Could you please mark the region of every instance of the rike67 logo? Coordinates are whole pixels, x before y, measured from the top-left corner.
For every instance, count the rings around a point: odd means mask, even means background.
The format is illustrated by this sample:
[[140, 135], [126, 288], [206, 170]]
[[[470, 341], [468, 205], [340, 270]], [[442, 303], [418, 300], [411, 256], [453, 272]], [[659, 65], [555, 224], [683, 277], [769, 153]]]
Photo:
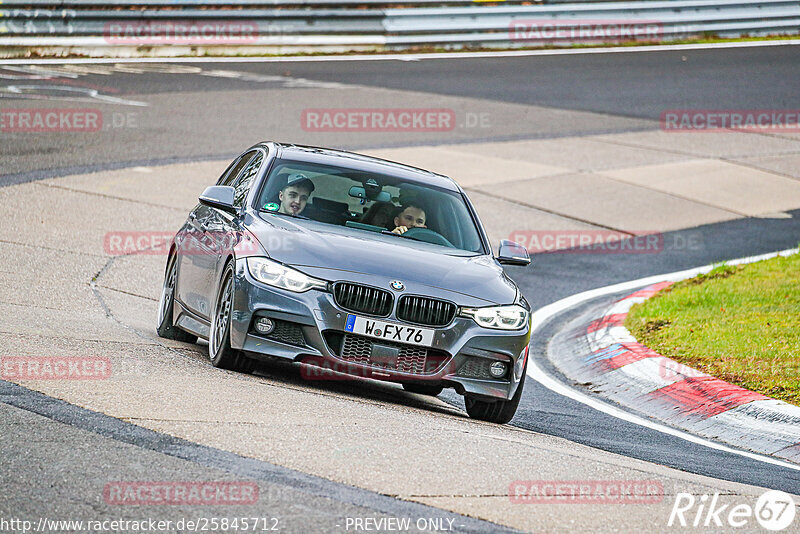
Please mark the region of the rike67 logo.
[[753, 507], [749, 504], [720, 504], [720, 494], [695, 496], [689, 493], [678, 493], [668, 521], [668, 526], [715, 528], [727, 526], [736, 528], [747, 527], [752, 530], [754, 526], [752, 521], [754, 518], [762, 528], [771, 531], [781, 531], [789, 527], [794, 521], [796, 513], [795, 502], [790, 494], [776, 490], [770, 490], [760, 496]]

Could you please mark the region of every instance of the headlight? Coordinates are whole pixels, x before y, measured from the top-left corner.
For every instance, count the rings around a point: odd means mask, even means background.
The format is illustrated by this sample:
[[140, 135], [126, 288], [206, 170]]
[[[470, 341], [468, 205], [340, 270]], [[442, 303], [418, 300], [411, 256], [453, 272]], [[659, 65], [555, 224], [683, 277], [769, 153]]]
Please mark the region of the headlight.
[[295, 292], [304, 292], [312, 288], [323, 290], [327, 289], [327, 282], [309, 276], [299, 271], [292, 269], [270, 259], [259, 257], [248, 257], [246, 260], [250, 274], [258, 281], [268, 285]]
[[478, 308], [462, 308], [460, 316], [472, 318], [479, 325], [486, 328], [505, 330], [517, 330], [522, 328], [527, 324], [529, 316], [528, 311], [520, 305], [509, 305], [507, 306], [498, 306]]

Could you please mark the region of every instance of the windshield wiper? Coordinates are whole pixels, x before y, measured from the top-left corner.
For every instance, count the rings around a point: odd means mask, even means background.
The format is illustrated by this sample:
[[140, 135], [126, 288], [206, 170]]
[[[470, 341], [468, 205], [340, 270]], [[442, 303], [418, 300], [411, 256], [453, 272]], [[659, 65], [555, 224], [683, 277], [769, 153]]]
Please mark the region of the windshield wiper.
[[287, 217], [307, 220], [311, 220], [309, 217], [298, 214], [296, 215], [286, 214], [281, 212], [269, 210], [262, 208], [258, 211], [261, 212], [273, 214], [280, 215]]
[[389, 235], [397, 237], [405, 238], [413, 240], [420, 242], [427, 242], [417, 238], [403, 234], [397, 234], [393, 232], [388, 230], [385, 230], [381, 232], [384, 235]]

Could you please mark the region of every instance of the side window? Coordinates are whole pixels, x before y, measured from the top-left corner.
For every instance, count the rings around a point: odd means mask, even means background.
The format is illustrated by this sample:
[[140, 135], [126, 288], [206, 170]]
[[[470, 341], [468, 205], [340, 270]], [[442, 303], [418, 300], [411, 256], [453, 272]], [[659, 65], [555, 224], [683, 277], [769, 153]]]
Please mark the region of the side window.
[[253, 151], [245, 154], [233, 162], [223, 174], [218, 181], [216, 185], [223, 186], [231, 186], [241, 170], [252, 158], [257, 153]]
[[234, 206], [237, 208], [241, 208], [248, 194], [252, 180], [259, 172], [263, 158], [263, 154], [259, 151], [242, 173], [240, 177], [234, 185], [235, 189], [234, 198]]

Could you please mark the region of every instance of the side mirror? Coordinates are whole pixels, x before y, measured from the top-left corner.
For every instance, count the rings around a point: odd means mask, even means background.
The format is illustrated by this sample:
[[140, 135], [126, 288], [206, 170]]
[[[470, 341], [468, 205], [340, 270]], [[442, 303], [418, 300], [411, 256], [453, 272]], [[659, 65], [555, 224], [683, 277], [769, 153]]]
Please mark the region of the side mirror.
[[518, 243], [508, 240], [502, 240], [500, 243], [497, 257], [497, 261], [501, 264], [507, 265], [528, 266], [531, 262], [527, 249]]
[[206, 188], [199, 198], [200, 203], [210, 207], [215, 208], [231, 213], [235, 214], [237, 210], [234, 206], [234, 197], [235, 189], [231, 186], [211, 186]]

